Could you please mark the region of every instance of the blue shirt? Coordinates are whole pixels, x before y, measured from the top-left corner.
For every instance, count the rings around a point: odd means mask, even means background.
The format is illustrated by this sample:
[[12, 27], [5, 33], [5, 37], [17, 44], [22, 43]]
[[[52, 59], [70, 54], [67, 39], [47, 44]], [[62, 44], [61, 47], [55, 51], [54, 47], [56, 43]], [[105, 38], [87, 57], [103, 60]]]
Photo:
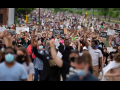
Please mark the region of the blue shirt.
[[66, 81], [100, 81], [90, 73], [86, 76], [86, 77], [81, 80], [79, 78], [76, 74], [72, 75], [68, 78], [67, 79]]
[[20, 64], [16, 62], [15, 61], [15, 65], [10, 68], [8, 68], [5, 64], [5, 62], [4, 62], [0, 64], [0, 81], [21, 81], [23, 79], [27, 79], [28, 77], [27, 73], [24, 67], [22, 67], [24, 66]]

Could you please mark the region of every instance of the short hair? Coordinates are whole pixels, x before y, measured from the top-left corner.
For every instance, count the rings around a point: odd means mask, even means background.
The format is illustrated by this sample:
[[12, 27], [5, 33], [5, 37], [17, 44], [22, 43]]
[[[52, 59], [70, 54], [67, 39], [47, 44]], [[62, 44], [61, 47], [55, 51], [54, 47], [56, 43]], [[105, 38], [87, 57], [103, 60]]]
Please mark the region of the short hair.
[[95, 43], [95, 45], [97, 45], [97, 41], [95, 40], [91, 41]]
[[9, 49], [13, 50], [14, 54], [15, 53], [13, 48], [11, 47], [6, 47], [5, 49], [5, 53], [7, 49]]
[[86, 58], [83, 56], [79, 56], [76, 60], [75, 58], [75, 63], [78, 64], [83, 64], [81, 63], [88, 64], [89, 63], [87, 58]]
[[64, 42], [67, 41], [69, 41], [69, 39], [65, 39]]

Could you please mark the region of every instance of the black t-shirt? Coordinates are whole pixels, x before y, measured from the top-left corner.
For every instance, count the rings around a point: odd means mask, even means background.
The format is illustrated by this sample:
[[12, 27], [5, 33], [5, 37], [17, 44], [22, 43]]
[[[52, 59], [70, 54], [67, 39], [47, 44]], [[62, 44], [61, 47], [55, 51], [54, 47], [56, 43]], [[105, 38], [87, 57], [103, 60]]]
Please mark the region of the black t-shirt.
[[69, 63], [65, 61], [63, 61], [62, 72], [63, 70], [63, 80], [66, 80], [66, 76], [69, 74], [69, 70], [71, 66], [70, 63]]
[[114, 54], [118, 53], [116, 52], [118, 51], [114, 52], [110, 52], [110, 59], [113, 60], [113, 58]]
[[104, 43], [102, 42], [98, 44], [101, 45], [103, 46], [101, 47], [105, 47]]
[[103, 56], [106, 57], [106, 61], [105, 64], [109, 64], [107, 62], [107, 59], [109, 55], [108, 53], [103, 52]]

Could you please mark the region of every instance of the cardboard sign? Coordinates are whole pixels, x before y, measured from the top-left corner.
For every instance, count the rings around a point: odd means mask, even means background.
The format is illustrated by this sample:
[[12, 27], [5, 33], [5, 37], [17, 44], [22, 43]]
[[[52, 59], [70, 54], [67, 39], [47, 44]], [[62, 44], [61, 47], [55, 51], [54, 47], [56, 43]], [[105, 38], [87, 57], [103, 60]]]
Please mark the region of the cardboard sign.
[[64, 28], [64, 34], [67, 34], [68, 29], [66, 28]]
[[83, 30], [86, 31], [87, 31], [87, 27], [83, 27]]
[[53, 31], [53, 35], [59, 35], [63, 36], [64, 34], [64, 29], [54, 29]]
[[107, 35], [107, 32], [101, 32], [100, 35], [100, 37], [105, 37], [106, 39]]
[[70, 30], [70, 34], [71, 36], [74, 32], [74, 35], [77, 35], [77, 30]]

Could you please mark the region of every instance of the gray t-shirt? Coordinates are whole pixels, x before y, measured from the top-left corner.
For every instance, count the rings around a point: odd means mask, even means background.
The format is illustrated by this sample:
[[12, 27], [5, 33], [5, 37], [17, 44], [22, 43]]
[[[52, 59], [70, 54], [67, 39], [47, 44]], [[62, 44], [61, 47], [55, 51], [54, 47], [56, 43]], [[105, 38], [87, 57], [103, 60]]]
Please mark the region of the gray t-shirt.
[[0, 64], [0, 81], [21, 81], [23, 79], [27, 79], [28, 77], [27, 73], [23, 66], [24, 65], [18, 64], [20, 63], [15, 62], [15, 65], [13, 67], [9, 68], [5, 65], [5, 62], [4, 62]]
[[29, 65], [28, 67], [25, 61], [23, 64], [22, 64], [27, 72], [28, 76], [30, 74], [35, 74], [34, 67], [33, 63], [29, 63]]

